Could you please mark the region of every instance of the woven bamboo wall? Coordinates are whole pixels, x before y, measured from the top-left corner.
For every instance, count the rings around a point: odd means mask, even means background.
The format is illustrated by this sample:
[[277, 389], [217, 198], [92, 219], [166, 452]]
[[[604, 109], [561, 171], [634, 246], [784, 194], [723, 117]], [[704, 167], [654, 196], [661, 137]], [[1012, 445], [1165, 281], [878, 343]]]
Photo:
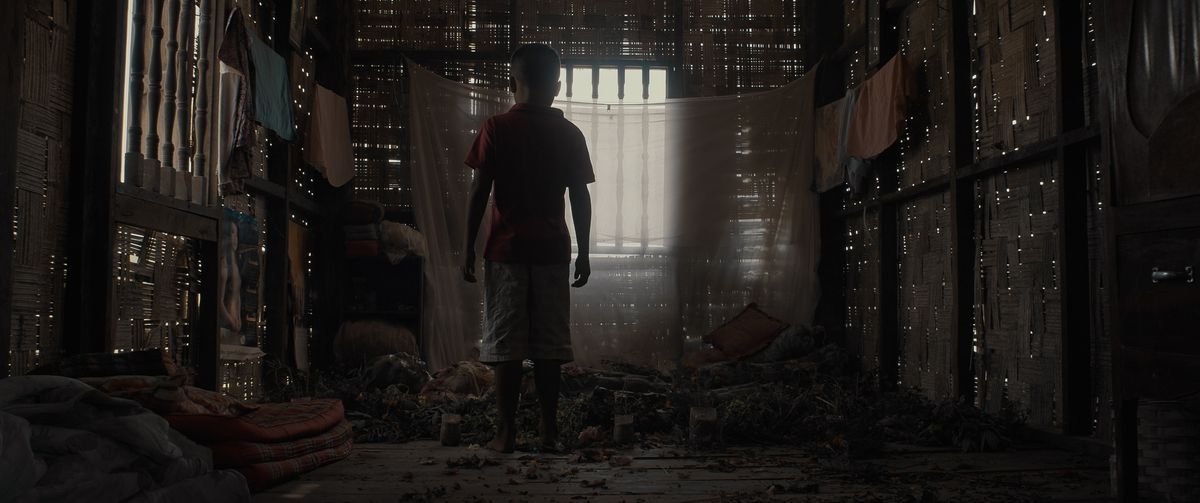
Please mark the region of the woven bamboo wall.
[[74, 57], [72, 46], [73, 4], [58, 2], [33, 2], [25, 20], [24, 70], [21, 85], [22, 101], [18, 118], [16, 181], [14, 187], [0, 187], [0, 190], [14, 190], [15, 211], [12, 231], [16, 237], [13, 261], [13, 292], [11, 321], [12, 335], [9, 350], [10, 375], [23, 374], [39, 364], [52, 361], [61, 353], [61, 325], [64, 290], [71, 265], [66, 262], [67, 212], [67, 193]]
[[1058, 387], [1061, 380], [1062, 307], [1058, 279], [1060, 272], [1056, 234], [1058, 197], [1056, 188], [1058, 167], [1051, 160], [1007, 171], [982, 179], [977, 185], [978, 213], [976, 223], [977, 272], [975, 304], [977, 403], [987, 410], [996, 411], [1011, 403], [1028, 412], [1031, 424], [1054, 427], [1062, 416]]
[[588, 1], [534, 0], [520, 0], [517, 19], [521, 27], [520, 36], [522, 43], [543, 42], [552, 44], [566, 57], [630, 57], [651, 59], [675, 55], [676, 2], [667, 0], [596, 0]]
[[[479, 60], [445, 59], [419, 62], [452, 80], [495, 88], [508, 86], [508, 68], [504, 56], [514, 43], [545, 42], [557, 47], [567, 59], [592, 59], [644, 61], [666, 66], [680, 61], [687, 94], [694, 96], [737, 93], [777, 86], [799, 77], [805, 71], [801, 45], [807, 2], [800, 0], [632, 0], [572, 1], [520, 0], [515, 20], [508, 0], [356, 0], [356, 49], [405, 51], [450, 50], [479, 53]], [[405, 71], [398, 51], [393, 60], [361, 59], [355, 62], [353, 133], [356, 157], [355, 197], [400, 207], [410, 207], [412, 202], [406, 117]], [[677, 12], [683, 8], [685, 29], [682, 39], [684, 55], [677, 54]], [[510, 40], [514, 22], [520, 39]]]
[[[845, 40], [849, 40], [857, 31], [862, 29], [866, 26], [868, 0], [844, 0], [844, 25], [843, 36]], [[845, 83], [848, 89], [856, 87], [864, 81], [868, 75], [868, 48], [864, 46], [857, 49], [848, 56], [846, 63]]]
[[511, 20], [508, 0], [355, 0], [356, 49], [385, 49], [482, 51], [507, 51], [510, 36]]
[[900, 147], [899, 183], [901, 188], [912, 186], [950, 172], [952, 164], [951, 152], [953, 133], [953, 91], [951, 87], [953, 67], [951, 56], [951, 21], [948, 9], [951, 0], [916, 0], [901, 19], [899, 27], [899, 49], [906, 62], [915, 75], [916, 91], [910, 106]]
[[200, 280], [201, 267], [193, 240], [160, 232], [156, 232], [133, 226], [118, 224], [114, 246], [113, 274], [114, 278], [114, 302], [116, 310], [116, 325], [109, 349], [119, 352], [159, 348], [167, 352], [180, 364], [187, 365], [190, 361], [188, 345], [202, 286]]
[[977, 98], [975, 103], [976, 159], [993, 157], [1039, 141], [1054, 137], [1057, 133], [1055, 54], [1055, 23], [1053, 6], [1051, 0], [980, 0], [971, 19], [974, 32], [971, 41]]
[[846, 220], [846, 262], [844, 271], [845, 277], [846, 315], [846, 338], [851, 355], [860, 357], [864, 368], [870, 370], [878, 369], [878, 350], [880, 331], [878, 324], [879, 314], [879, 213], [870, 212], [863, 215], [852, 216]]
[[918, 199], [902, 205], [898, 212], [898, 229], [899, 245], [898, 260], [900, 359], [901, 387], [919, 387], [928, 396], [936, 398], [952, 396], [954, 392], [953, 380], [956, 367], [952, 277], [950, 235], [952, 210], [948, 193], [943, 192]]
[[807, 3], [801, 0], [684, 0], [683, 68], [689, 96], [721, 95], [779, 86], [800, 77], [806, 69], [801, 45], [805, 34]]
[[[355, 150], [356, 179], [354, 183], [354, 197], [361, 199], [375, 201], [387, 206], [410, 208], [412, 204], [407, 99], [407, 79], [403, 61], [383, 63], [355, 63], [354, 68], [355, 74], [352, 128]], [[421, 62], [424, 66], [447, 78], [491, 88], [502, 88], [508, 85], [508, 63], [493, 61], [443, 61], [439, 62]]]

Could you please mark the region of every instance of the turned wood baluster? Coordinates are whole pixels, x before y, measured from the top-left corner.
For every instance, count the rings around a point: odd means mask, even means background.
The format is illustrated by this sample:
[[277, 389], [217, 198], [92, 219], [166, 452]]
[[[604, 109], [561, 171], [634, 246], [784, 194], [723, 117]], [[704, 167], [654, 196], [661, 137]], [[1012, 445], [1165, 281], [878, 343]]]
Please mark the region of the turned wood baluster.
[[208, 131], [208, 113], [209, 101], [208, 96], [209, 40], [211, 28], [211, 0], [199, 0], [200, 9], [199, 18], [198, 47], [196, 108], [194, 128], [196, 133], [194, 170], [196, 175], [203, 176], [211, 176], [206, 162], [205, 149], [206, 136]]
[[180, 18], [179, 7], [179, 0], [167, 0], [166, 7], [166, 18], [163, 25], [167, 31], [165, 48], [166, 60], [163, 87], [163, 99], [162, 120], [161, 124], [162, 138], [161, 152], [158, 157], [165, 168], [171, 168], [174, 150], [173, 137], [175, 122], [176, 106], [177, 80], [182, 80], [177, 72], [177, 53], [180, 44], [178, 39], [179, 33], [177, 22]]
[[147, 129], [145, 155], [150, 159], [157, 160], [159, 137], [158, 133], [159, 115], [162, 88], [161, 83], [162, 78], [161, 45], [163, 34], [161, 14], [163, 6], [163, 0], [152, 0], [150, 7], [150, 26], [151, 42], [149, 54], [147, 88], [147, 115], [146, 119]]
[[179, 45], [177, 60], [179, 71], [178, 91], [177, 96], [178, 100], [176, 116], [176, 128], [179, 141], [175, 154], [175, 166], [177, 170], [191, 173], [189, 143], [191, 139], [190, 129], [191, 87], [194, 77], [197, 82], [205, 77], [193, 74], [192, 53], [192, 45], [195, 16], [193, 0], [183, 0], [181, 14], [178, 21]]
[[132, 17], [130, 28], [131, 33], [130, 44], [129, 85], [126, 98], [128, 105], [128, 114], [125, 119], [127, 124], [127, 132], [124, 163], [125, 175], [129, 181], [141, 180], [142, 161], [141, 149], [142, 131], [140, 126], [144, 71], [144, 41], [143, 32], [145, 23], [144, 0], [131, 0]]

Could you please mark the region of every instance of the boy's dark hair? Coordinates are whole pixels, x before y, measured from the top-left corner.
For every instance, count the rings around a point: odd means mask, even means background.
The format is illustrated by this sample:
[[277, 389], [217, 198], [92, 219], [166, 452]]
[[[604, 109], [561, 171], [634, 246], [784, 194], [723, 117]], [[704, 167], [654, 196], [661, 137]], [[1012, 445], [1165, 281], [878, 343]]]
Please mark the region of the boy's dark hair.
[[558, 53], [548, 45], [537, 43], [521, 45], [513, 54], [511, 60], [511, 69], [513, 79], [535, 90], [550, 90], [558, 80], [560, 73], [560, 59]]

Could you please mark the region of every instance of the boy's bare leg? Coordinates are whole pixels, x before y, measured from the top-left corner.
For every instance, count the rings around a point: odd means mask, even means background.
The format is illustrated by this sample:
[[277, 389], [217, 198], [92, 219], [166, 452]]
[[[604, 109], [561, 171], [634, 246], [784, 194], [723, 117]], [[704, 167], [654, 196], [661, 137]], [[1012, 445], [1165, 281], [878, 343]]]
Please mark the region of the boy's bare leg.
[[520, 361], [512, 361], [495, 365], [498, 416], [496, 437], [486, 447], [496, 452], [509, 453], [515, 451], [516, 437], [516, 415], [522, 378], [522, 366]]
[[543, 449], [557, 449], [558, 435], [557, 415], [561, 378], [561, 363], [557, 361], [539, 360], [535, 362], [535, 382], [541, 414], [540, 427], [541, 442]]

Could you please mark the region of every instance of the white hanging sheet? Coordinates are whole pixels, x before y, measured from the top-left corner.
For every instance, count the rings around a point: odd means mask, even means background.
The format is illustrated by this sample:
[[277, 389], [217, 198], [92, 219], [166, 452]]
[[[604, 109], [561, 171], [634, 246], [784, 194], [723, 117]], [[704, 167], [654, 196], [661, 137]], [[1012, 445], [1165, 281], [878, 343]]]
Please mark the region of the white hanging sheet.
[[[688, 339], [695, 341], [754, 301], [773, 316], [793, 323], [810, 324], [819, 296], [817, 276], [819, 241], [818, 193], [813, 192], [813, 69], [801, 79], [777, 89], [738, 96], [670, 100], [654, 103], [603, 104], [563, 100], [555, 103], [586, 135], [598, 182], [590, 186], [593, 201], [592, 279], [583, 289], [573, 289], [572, 336], [577, 362], [589, 365], [611, 358], [652, 365], [678, 358]], [[426, 309], [422, 336], [430, 362], [436, 369], [470, 357], [482, 334], [481, 287], [463, 282], [460, 271], [471, 171], [462, 161], [484, 119], [508, 110], [513, 101], [511, 94], [446, 80], [410, 62], [410, 122], [414, 203], [417, 222], [428, 241]]]

